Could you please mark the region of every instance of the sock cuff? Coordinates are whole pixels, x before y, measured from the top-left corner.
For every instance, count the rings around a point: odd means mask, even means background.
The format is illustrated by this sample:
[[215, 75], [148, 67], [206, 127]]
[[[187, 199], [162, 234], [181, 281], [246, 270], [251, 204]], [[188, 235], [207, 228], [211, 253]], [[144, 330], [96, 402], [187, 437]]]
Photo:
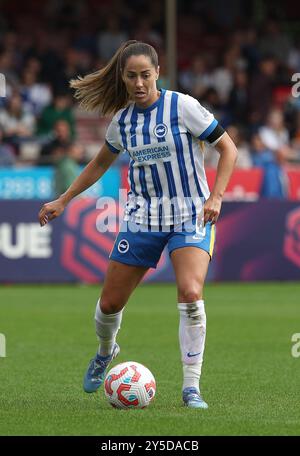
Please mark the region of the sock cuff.
[[194, 312], [201, 315], [201, 314], [205, 314], [204, 300], [197, 300], [197, 301], [190, 303], [178, 303], [178, 310], [181, 312], [186, 313], [188, 310], [189, 312], [190, 313], [194, 313]]
[[96, 305], [95, 316], [94, 315], [95, 320], [99, 322], [103, 321], [103, 319], [110, 320], [117, 318], [118, 318], [118, 316], [122, 315], [123, 309], [120, 311], [116, 313], [110, 314], [105, 314], [101, 311], [100, 304], [100, 300], [98, 300]]

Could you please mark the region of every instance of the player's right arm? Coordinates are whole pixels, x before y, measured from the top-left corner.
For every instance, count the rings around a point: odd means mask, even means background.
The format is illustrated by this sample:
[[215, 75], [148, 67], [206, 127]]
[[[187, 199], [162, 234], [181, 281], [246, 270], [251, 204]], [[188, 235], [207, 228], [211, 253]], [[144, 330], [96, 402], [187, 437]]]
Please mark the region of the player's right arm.
[[74, 181], [66, 191], [55, 200], [44, 204], [39, 213], [39, 221], [41, 226], [43, 226], [49, 221], [59, 216], [64, 210], [70, 200], [84, 191], [91, 186], [98, 180], [100, 179], [115, 160], [119, 154], [113, 153], [105, 143], [102, 147], [99, 152], [88, 164], [81, 173]]

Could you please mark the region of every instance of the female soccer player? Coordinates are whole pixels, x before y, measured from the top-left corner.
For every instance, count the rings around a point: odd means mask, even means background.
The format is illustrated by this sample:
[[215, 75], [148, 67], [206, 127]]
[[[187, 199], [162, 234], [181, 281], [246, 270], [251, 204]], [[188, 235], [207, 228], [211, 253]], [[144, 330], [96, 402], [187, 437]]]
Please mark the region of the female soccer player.
[[[158, 90], [156, 84], [159, 74], [158, 56], [153, 47], [142, 42], [127, 41], [116, 53], [104, 69], [70, 82], [83, 107], [89, 110], [101, 110], [102, 114], [113, 113], [113, 118], [107, 130], [105, 143], [98, 154], [75, 180], [66, 192], [55, 201], [45, 204], [38, 213], [41, 227], [62, 213], [69, 201], [95, 183], [112, 164], [120, 152], [127, 151], [130, 156], [128, 178], [130, 186], [123, 222], [111, 253], [108, 268], [101, 295], [97, 303], [95, 315], [96, 331], [100, 344], [96, 355], [91, 361], [84, 378], [83, 389], [89, 393], [96, 391], [104, 381], [106, 369], [111, 361], [121, 351], [115, 339], [121, 323], [123, 309], [133, 291], [150, 267], [156, 267], [163, 249], [167, 245], [175, 273], [178, 295], [178, 307], [180, 315], [179, 338], [183, 368], [183, 402], [187, 407], [204, 409], [208, 406], [201, 396], [199, 384], [206, 336], [206, 318], [203, 296], [203, 287], [213, 249], [215, 234], [215, 224], [220, 213], [222, 198], [235, 164], [237, 153], [236, 147], [228, 135], [209, 112], [190, 96], [167, 90]], [[215, 182], [211, 194], [208, 188], [204, 168], [203, 154], [199, 141], [205, 141], [216, 147], [220, 154]]]

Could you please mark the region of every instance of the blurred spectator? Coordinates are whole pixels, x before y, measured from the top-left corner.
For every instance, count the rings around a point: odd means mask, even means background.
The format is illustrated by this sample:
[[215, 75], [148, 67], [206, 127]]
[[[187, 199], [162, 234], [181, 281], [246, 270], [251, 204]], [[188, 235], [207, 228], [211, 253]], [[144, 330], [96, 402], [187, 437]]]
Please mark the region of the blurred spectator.
[[256, 27], [250, 26], [243, 32], [243, 41], [241, 45], [241, 51], [247, 62], [247, 69], [250, 75], [254, 72], [257, 67], [259, 61], [260, 53], [258, 47], [258, 41], [257, 32]]
[[228, 100], [229, 94], [233, 86], [233, 78], [234, 72], [238, 67], [238, 62], [240, 58], [241, 60], [240, 48], [236, 46], [233, 46], [225, 52], [223, 61], [223, 65], [218, 67], [212, 72], [211, 77], [211, 84], [217, 91], [221, 101], [224, 105]]
[[[252, 166], [252, 158], [250, 149], [248, 143], [244, 139], [243, 135], [240, 129], [235, 125], [230, 125], [225, 129], [234, 142], [238, 150], [237, 162], [236, 163], [236, 168], [246, 169], [250, 169]], [[208, 150], [205, 159], [206, 166], [216, 167], [219, 159], [219, 154], [216, 149], [210, 146], [206, 146]]]
[[204, 92], [203, 96], [199, 100], [204, 107], [213, 113], [217, 120], [225, 127], [227, 127], [228, 123], [225, 112], [218, 93], [215, 88], [211, 87]]
[[54, 130], [54, 135], [53, 139], [44, 146], [41, 150], [39, 162], [40, 165], [51, 164], [53, 163], [53, 158], [57, 149], [65, 151], [70, 145], [72, 141], [70, 127], [69, 123], [64, 120], [60, 120], [55, 123]]
[[11, 51], [3, 50], [4, 51], [0, 51], [0, 73], [4, 75], [6, 79], [7, 84], [8, 84], [14, 88], [15, 87], [16, 87], [19, 80], [19, 78], [16, 71], [14, 67], [13, 54]]
[[15, 165], [16, 161], [16, 159], [13, 148], [8, 144], [5, 144], [5, 142], [3, 142], [3, 131], [1, 127], [0, 130], [0, 167], [7, 167]]
[[18, 75], [18, 70], [21, 66], [23, 61], [23, 57], [21, 48], [20, 43], [20, 38], [16, 32], [12, 30], [6, 32], [3, 36], [2, 43], [2, 48], [4, 52], [9, 59], [9, 65], [7, 77], [8, 81], [11, 75], [16, 82], [19, 80]]
[[288, 56], [288, 65], [292, 72], [300, 72], [300, 38], [297, 38], [297, 42], [295, 44], [292, 48], [290, 48]]
[[227, 127], [227, 132], [232, 139], [236, 146], [238, 150], [237, 162], [236, 163], [236, 168], [248, 169], [252, 167], [252, 162], [251, 153], [249, 147], [249, 146], [244, 139], [244, 138], [241, 131], [238, 127], [234, 125], [231, 125]]
[[106, 61], [108, 61], [113, 55], [121, 45], [122, 43], [128, 39], [127, 33], [121, 30], [120, 27], [119, 22], [116, 15], [110, 15], [107, 20], [107, 29], [99, 34], [98, 43], [98, 49], [100, 58]]
[[79, 74], [84, 75], [88, 73], [92, 68], [92, 58], [91, 53], [83, 49], [77, 49], [70, 47], [66, 49], [64, 56], [64, 66], [59, 73], [59, 77], [55, 85], [57, 91], [62, 92], [67, 92], [69, 87], [69, 83], [70, 79], [76, 78]]
[[83, 159], [83, 149], [79, 144], [73, 143], [68, 146], [66, 150], [60, 148], [56, 149], [55, 176], [55, 191], [57, 196], [58, 196], [65, 192], [80, 172], [79, 162]]
[[69, 94], [64, 93], [60, 94], [56, 94], [54, 98], [53, 103], [45, 108], [42, 112], [38, 124], [37, 135], [48, 138], [51, 137], [51, 133], [53, 132], [54, 126], [58, 120], [65, 120], [69, 125], [71, 133], [71, 138], [74, 139], [75, 135], [75, 122], [73, 112], [71, 106], [71, 102]]
[[260, 61], [258, 71], [254, 73], [250, 81], [249, 88], [249, 106], [250, 114], [249, 119], [254, 128], [261, 125], [266, 121], [267, 115], [272, 104], [272, 96], [273, 86], [276, 74], [277, 63], [273, 56], [264, 56]]
[[29, 69], [25, 69], [22, 75], [22, 84], [20, 90], [20, 94], [22, 98], [24, 109], [30, 112], [35, 115], [39, 115], [44, 108], [51, 103], [52, 99], [52, 94], [50, 89], [48, 85], [41, 83], [37, 83], [37, 74], [33, 71]]
[[287, 34], [282, 33], [280, 24], [277, 20], [273, 19], [269, 19], [264, 23], [262, 28], [263, 32], [258, 44], [261, 54], [271, 54], [281, 63], [286, 64], [289, 54], [289, 50], [291, 47], [291, 42]]
[[145, 42], [151, 45], [158, 50], [161, 49], [162, 45], [163, 44], [161, 35], [155, 30], [153, 28], [151, 21], [147, 18], [143, 17], [139, 22], [137, 28], [134, 32], [134, 39], [138, 40], [139, 41]]
[[[34, 38], [34, 42], [31, 47], [27, 51], [25, 55], [26, 59], [35, 62], [33, 65], [40, 66], [40, 77], [43, 82], [49, 82], [56, 90], [56, 84], [59, 84], [61, 72], [64, 66], [64, 63], [61, 55], [53, 48], [53, 44], [55, 41], [55, 36], [51, 36], [51, 33], [44, 27], [40, 24], [37, 24], [37, 28], [32, 31]], [[65, 45], [65, 40], [62, 40], [60, 45], [61, 47]], [[60, 39], [63, 39], [62, 35]]]
[[228, 103], [227, 108], [230, 114], [231, 122], [246, 125], [247, 121], [248, 113], [248, 76], [246, 71], [241, 69], [235, 70], [233, 86], [229, 95]]
[[253, 165], [262, 168], [264, 172], [261, 194], [262, 197], [271, 198], [277, 198], [281, 199], [287, 197], [287, 180], [283, 168], [281, 167], [272, 151], [265, 146], [258, 134], [254, 134], [251, 142], [252, 148]]
[[22, 100], [19, 94], [15, 93], [11, 97], [8, 102], [7, 109], [0, 109], [0, 127], [2, 127], [4, 136], [6, 142], [14, 146], [17, 151], [18, 147], [21, 142], [33, 136], [35, 125], [35, 117], [30, 113], [25, 111], [22, 104]]
[[39, 74], [40, 76], [41, 68], [41, 63], [38, 59], [34, 57], [31, 57], [26, 60], [26, 70], [27, 70], [34, 73], [36, 76], [37, 78]]
[[280, 110], [276, 109], [272, 109], [269, 114], [267, 120], [267, 124], [259, 129], [259, 135], [265, 147], [273, 152], [276, 157], [279, 163], [284, 163], [290, 159], [292, 159], [295, 157], [295, 153], [290, 146], [289, 137], [289, 133], [287, 129], [284, 124], [283, 114]]
[[182, 90], [188, 93], [196, 98], [201, 98], [206, 91], [211, 85], [211, 77], [208, 70], [205, 58], [198, 55], [194, 57], [191, 63], [191, 67], [187, 70], [183, 71], [179, 74], [179, 82]]

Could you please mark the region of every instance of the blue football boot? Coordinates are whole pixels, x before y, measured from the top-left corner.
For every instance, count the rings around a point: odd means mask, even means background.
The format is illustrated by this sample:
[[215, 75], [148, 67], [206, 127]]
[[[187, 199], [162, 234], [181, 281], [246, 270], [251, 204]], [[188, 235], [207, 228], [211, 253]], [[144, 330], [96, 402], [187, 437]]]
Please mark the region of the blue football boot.
[[87, 371], [84, 378], [83, 384], [83, 388], [85, 392], [90, 393], [96, 392], [99, 387], [101, 386], [104, 381], [106, 374], [106, 370], [111, 361], [119, 354], [120, 350], [119, 344], [115, 343], [111, 354], [105, 357], [101, 356], [97, 353], [95, 357], [91, 360]]
[[192, 387], [188, 387], [183, 390], [183, 399], [184, 405], [190, 408], [197, 408], [206, 409], [208, 408], [208, 404], [203, 400], [199, 392], [196, 388]]

